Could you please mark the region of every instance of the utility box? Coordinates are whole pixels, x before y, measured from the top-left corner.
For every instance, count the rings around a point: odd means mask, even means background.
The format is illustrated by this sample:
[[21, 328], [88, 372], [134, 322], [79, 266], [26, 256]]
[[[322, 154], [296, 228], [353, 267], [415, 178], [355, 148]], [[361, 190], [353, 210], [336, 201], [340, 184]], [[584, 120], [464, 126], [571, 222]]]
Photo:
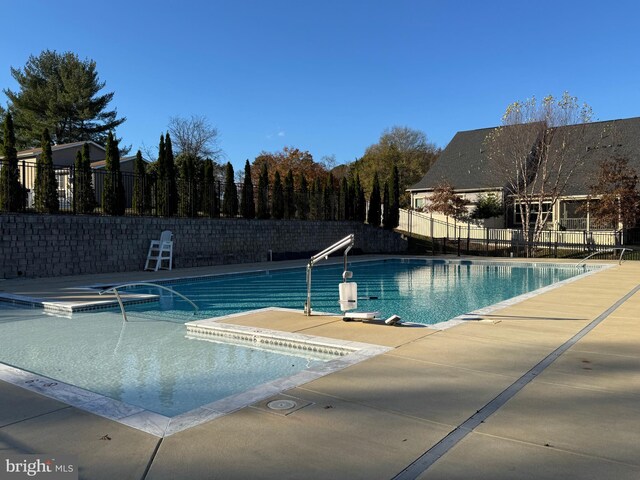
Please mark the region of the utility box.
[[353, 282], [344, 282], [339, 284], [339, 302], [341, 311], [353, 310], [357, 308], [357, 283]]

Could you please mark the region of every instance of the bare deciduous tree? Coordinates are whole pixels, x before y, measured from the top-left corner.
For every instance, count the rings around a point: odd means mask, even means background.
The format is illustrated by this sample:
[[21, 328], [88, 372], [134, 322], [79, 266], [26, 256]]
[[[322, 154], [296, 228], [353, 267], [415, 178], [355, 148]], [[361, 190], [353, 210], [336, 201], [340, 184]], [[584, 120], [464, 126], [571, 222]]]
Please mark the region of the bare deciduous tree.
[[189, 118], [185, 118], [178, 116], [170, 118], [168, 129], [171, 136], [176, 154], [185, 154], [197, 159], [202, 160], [208, 158], [215, 161], [219, 160], [223, 153], [222, 149], [218, 146], [219, 134], [217, 128], [211, 125], [206, 117], [201, 115], [193, 115]]
[[[554, 205], [565, 190], [574, 173], [583, 166], [585, 157], [588, 151], [585, 147], [586, 125], [591, 120], [592, 112], [588, 104], [579, 105], [577, 98], [565, 92], [559, 100], [551, 96], [544, 97], [540, 103], [534, 98], [510, 104], [502, 118], [502, 126], [496, 128], [486, 137], [485, 144], [490, 167], [506, 188], [508, 195], [520, 214], [524, 238], [535, 243], [539, 240], [546, 223], [550, 220], [552, 210], [544, 205]], [[528, 256], [534, 252], [529, 249]]]

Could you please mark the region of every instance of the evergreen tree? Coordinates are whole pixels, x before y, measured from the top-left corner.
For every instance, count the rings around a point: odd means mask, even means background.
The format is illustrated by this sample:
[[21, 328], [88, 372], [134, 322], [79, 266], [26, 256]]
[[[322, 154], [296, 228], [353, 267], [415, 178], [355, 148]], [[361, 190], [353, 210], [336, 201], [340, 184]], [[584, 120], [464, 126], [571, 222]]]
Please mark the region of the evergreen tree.
[[237, 189], [234, 178], [234, 169], [230, 162], [227, 162], [225, 170], [225, 187], [223, 197], [222, 213], [225, 217], [232, 218], [236, 217], [238, 214], [238, 198]]
[[333, 178], [330, 174], [326, 179], [322, 189], [322, 220], [333, 220], [333, 183], [332, 178]]
[[167, 131], [165, 138], [165, 163], [167, 175], [167, 181], [168, 215], [171, 216], [177, 214], [178, 204], [177, 175], [171, 139], [169, 134]]
[[373, 179], [372, 190], [370, 197], [369, 204], [369, 208], [367, 218], [368, 224], [375, 226], [380, 226], [381, 218], [381, 201], [379, 180], [376, 172]]
[[382, 223], [384, 228], [388, 230], [392, 230], [394, 228], [391, 224], [392, 217], [390, 205], [390, 194], [389, 183], [385, 180], [383, 191], [382, 214]]
[[108, 106], [113, 98], [114, 92], [99, 94], [106, 84], [99, 80], [95, 61], [88, 59], [82, 60], [73, 52], [60, 53], [46, 49], [37, 56], [30, 56], [23, 69], [11, 68], [11, 73], [19, 88], [16, 92], [9, 89], [4, 90], [16, 115], [16, 122], [20, 127], [19, 135], [25, 146], [32, 146], [38, 141], [44, 128], [49, 128], [55, 144], [59, 144], [91, 140], [104, 145], [108, 132], [124, 122], [126, 118], [117, 118], [117, 110], [108, 110]]
[[390, 205], [390, 229], [398, 228], [399, 222], [399, 218], [400, 198], [401, 194], [399, 184], [399, 173], [397, 165], [394, 165], [392, 172], [391, 186]]
[[242, 194], [241, 211], [242, 218], [251, 219], [255, 218], [255, 208], [253, 186], [251, 174], [251, 167], [247, 158], [245, 165], [243, 189]]
[[366, 222], [366, 206], [365, 193], [360, 181], [359, 175], [356, 175], [355, 188], [355, 194], [354, 196], [356, 200], [355, 205], [355, 221]]
[[220, 216], [220, 210], [218, 192], [216, 186], [214, 171], [214, 166], [212, 160], [209, 159], [204, 161], [203, 181], [202, 208], [203, 212], [208, 216], [212, 218], [216, 218]]
[[274, 180], [272, 201], [272, 205], [271, 214], [274, 219], [282, 219], [284, 216], [284, 196], [283, 187], [281, 179], [279, 172], [276, 171]]
[[323, 220], [323, 189], [321, 181], [319, 177], [316, 177], [312, 185], [311, 193], [310, 212], [310, 218], [313, 220]]
[[166, 163], [166, 150], [165, 146], [164, 135], [161, 134], [159, 144], [158, 158], [156, 164], [156, 209], [157, 215], [166, 216], [169, 210], [168, 205], [168, 177]]
[[178, 184], [179, 199], [178, 210], [179, 214], [183, 216], [193, 217], [197, 216], [197, 207], [198, 203], [197, 198], [197, 188], [196, 175], [197, 171], [196, 160], [191, 154], [180, 155], [179, 169], [180, 173]]
[[269, 182], [269, 178], [267, 164], [266, 162], [262, 164], [260, 175], [258, 181], [257, 219], [266, 219], [270, 218], [269, 206], [268, 201]]
[[89, 144], [85, 143], [80, 154], [76, 157], [75, 172], [74, 200], [77, 213], [84, 214], [92, 214], [96, 206], [95, 191], [93, 185], [93, 172], [91, 167], [90, 150]]
[[295, 218], [296, 208], [295, 193], [295, 189], [293, 173], [291, 169], [289, 169], [284, 184], [284, 219], [291, 219]]
[[0, 162], [0, 211], [16, 212], [23, 209], [24, 204], [24, 190], [19, 181], [19, 171], [18, 166], [17, 151], [15, 147], [15, 137], [13, 121], [11, 113], [7, 112], [4, 119], [3, 126], [3, 141], [1, 144], [4, 158]]
[[133, 191], [132, 206], [135, 213], [139, 215], [143, 215], [147, 213], [148, 207], [147, 201], [148, 197], [147, 190], [148, 190], [145, 163], [142, 157], [140, 150], [137, 150], [134, 166], [134, 180]]
[[126, 200], [122, 176], [120, 169], [120, 157], [117, 140], [113, 136], [112, 132], [109, 132], [106, 145], [105, 168], [102, 197], [102, 209], [104, 214], [111, 215], [125, 215]]
[[338, 216], [338, 220], [349, 220], [350, 215], [349, 213], [351, 201], [349, 194], [349, 187], [348, 182], [346, 177], [343, 177], [340, 183], [340, 198]]
[[76, 153], [74, 164], [73, 185], [73, 189], [72, 208], [74, 212], [80, 213], [80, 208], [82, 200], [84, 196], [84, 185], [81, 178], [81, 173], [83, 164], [82, 153], [79, 149]]
[[299, 182], [300, 186], [299, 190], [296, 196], [296, 200], [297, 204], [296, 207], [297, 217], [301, 220], [307, 220], [309, 217], [309, 195], [307, 181], [305, 176], [301, 173]]
[[36, 176], [34, 188], [36, 210], [41, 213], [55, 213], [59, 212], [58, 184], [53, 166], [52, 155], [51, 140], [48, 129], [45, 128], [42, 135], [41, 152], [40, 156], [36, 159]]

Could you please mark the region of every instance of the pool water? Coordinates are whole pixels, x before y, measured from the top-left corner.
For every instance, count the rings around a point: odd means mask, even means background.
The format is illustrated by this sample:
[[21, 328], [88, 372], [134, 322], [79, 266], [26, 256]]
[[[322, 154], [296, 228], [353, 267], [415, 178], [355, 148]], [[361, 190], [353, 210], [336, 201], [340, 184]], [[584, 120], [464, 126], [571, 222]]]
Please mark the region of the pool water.
[[[389, 260], [373, 262], [351, 262], [349, 268], [353, 273], [352, 281], [358, 283], [358, 311], [379, 311], [382, 319], [397, 314], [405, 321], [432, 325], [578, 275], [584, 273], [585, 269], [552, 264], [539, 266], [471, 263], [452, 263], [427, 260]], [[171, 282], [166, 284], [195, 302], [200, 309], [198, 318], [216, 317], [255, 309], [275, 306], [303, 310], [306, 299], [306, 280], [304, 268], [300, 268], [239, 275], [229, 275]], [[184, 322], [192, 319], [193, 307], [179, 297], [160, 289], [137, 287], [130, 291], [158, 294], [160, 298], [159, 305], [155, 303], [128, 306], [126, 312], [148, 318], [164, 318], [171, 321]], [[342, 280], [343, 266], [318, 266], [313, 269], [311, 306], [315, 312], [341, 313], [338, 302], [338, 285]]]
[[4, 306], [0, 310], [0, 362], [26, 370], [167, 416], [174, 416], [276, 379], [286, 377], [336, 357], [331, 355], [275, 352], [253, 346], [246, 346], [196, 339], [187, 335], [185, 326], [174, 322], [130, 319], [124, 323], [119, 312], [106, 312], [75, 314], [70, 318], [45, 315], [41, 309], [29, 309]]
[[[166, 284], [194, 301], [201, 310], [195, 317], [192, 306], [176, 295], [161, 289], [150, 287], [130, 289], [138, 293], [146, 292], [159, 295], [159, 302], [126, 306], [129, 322], [124, 322], [119, 309], [75, 314], [70, 318], [47, 315], [42, 309], [13, 307], [7, 304], [0, 307], [0, 362], [63, 382], [170, 417], [314, 367], [337, 357], [294, 350], [283, 351], [197, 339], [188, 334], [184, 323], [194, 320], [222, 316], [267, 307], [286, 307], [302, 310], [306, 299], [305, 268], [300, 268], [174, 281]], [[393, 260], [372, 262], [352, 262], [349, 267], [358, 286], [358, 311], [379, 311], [383, 318], [397, 313], [405, 321], [423, 324], [435, 324], [580, 274], [585, 270], [554, 265], [537, 266], [459, 262]], [[338, 285], [342, 280], [342, 266], [324, 265], [313, 269], [312, 307], [314, 311], [339, 313]]]

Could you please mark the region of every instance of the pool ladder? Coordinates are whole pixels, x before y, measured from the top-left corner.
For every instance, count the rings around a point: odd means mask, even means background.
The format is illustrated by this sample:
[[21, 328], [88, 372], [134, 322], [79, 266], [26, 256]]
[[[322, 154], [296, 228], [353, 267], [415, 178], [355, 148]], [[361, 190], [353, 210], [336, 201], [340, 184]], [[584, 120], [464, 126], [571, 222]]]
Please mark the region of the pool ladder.
[[[347, 272], [347, 255], [348, 253], [354, 245], [355, 241], [355, 234], [351, 234], [311, 257], [306, 270], [307, 294], [307, 299], [304, 308], [305, 315], [310, 316], [311, 314], [311, 291], [312, 269], [315, 264], [316, 263], [322, 260], [326, 260], [331, 254], [342, 249], [345, 249], [344, 254], [344, 272]], [[343, 275], [346, 282], [346, 274]]]
[[170, 292], [175, 294], [183, 299], [189, 303], [194, 307], [194, 315], [198, 313], [199, 309], [196, 304], [185, 296], [174, 290], [168, 287], [161, 285], [153, 283], [145, 282], [133, 282], [110, 287], [99, 292], [100, 295], [107, 293], [113, 292], [115, 295], [120, 306], [123, 318], [126, 323], [128, 321], [123, 303], [118, 290], [120, 288], [135, 286], [146, 286], [159, 288]]

